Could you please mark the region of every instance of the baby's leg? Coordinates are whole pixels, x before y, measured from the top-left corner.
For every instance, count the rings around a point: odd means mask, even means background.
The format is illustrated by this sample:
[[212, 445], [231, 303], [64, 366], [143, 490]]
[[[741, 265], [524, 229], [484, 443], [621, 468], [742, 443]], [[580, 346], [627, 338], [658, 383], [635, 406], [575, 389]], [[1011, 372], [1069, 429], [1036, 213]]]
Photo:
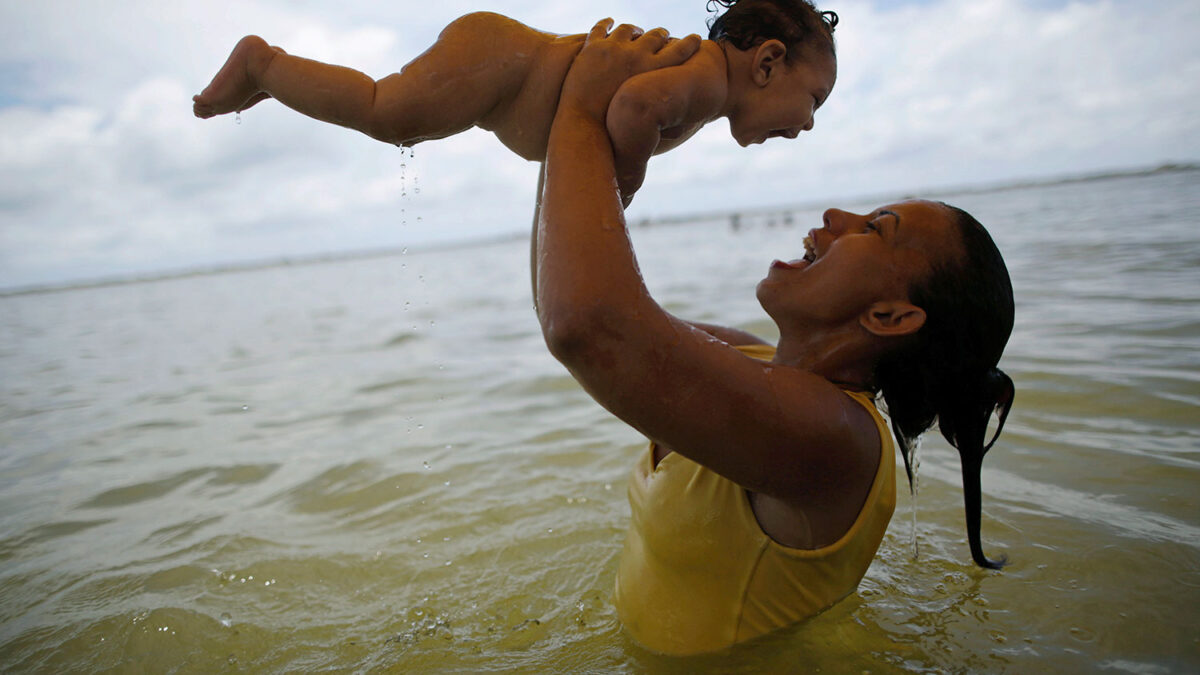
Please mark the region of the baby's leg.
[[291, 55], [255, 36], [246, 36], [237, 44], [224, 65], [201, 94], [194, 97], [194, 114], [203, 118], [243, 110], [267, 98], [275, 98], [292, 109], [319, 120], [366, 131], [370, 124], [376, 84], [371, 78], [355, 70]]
[[376, 139], [399, 145], [448, 136], [470, 128], [518, 91], [529, 66], [510, 54], [496, 54], [497, 47], [512, 48], [505, 40], [496, 41], [500, 19], [534, 35], [530, 29], [497, 15], [478, 13], [459, 18], [445, 29], [435, 44], [399, 72], [377, 81], [358, 71], [290, 55], [252, 35], [242, 39], [209, 86], [193, 100], [196, 115], [205, 118], [246, 108], [269, 96], [312, 118], [362, 131]]
[[504, 112], [520, 91], [542, 47], [550, 37], [509, 18], [489, 12], [475, 12], [456, 19], [443, 30], [435, 43], [401, 70], [378, 81], [373, 114], [373, 131], [367, 133], [380, 140], [406, 145], [456, 134], [476, 125], [491, 129], [490, 119]]

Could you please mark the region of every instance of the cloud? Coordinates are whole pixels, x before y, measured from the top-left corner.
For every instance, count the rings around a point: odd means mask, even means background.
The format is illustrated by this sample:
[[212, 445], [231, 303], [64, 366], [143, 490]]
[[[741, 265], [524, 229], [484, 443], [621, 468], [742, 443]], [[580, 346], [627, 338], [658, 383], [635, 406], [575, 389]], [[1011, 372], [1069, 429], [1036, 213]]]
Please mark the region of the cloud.
[[[990, 182], [1196, 158], [1200, 151], [1200, 78], [1186, 76], [1200, 69], [1200, 55], [1183, 36], [1200, 28], [1200, 8], [1193, 3], [1156, 3], [1153, 11], [1116, 2], [1072, 3], [1050, 8], [1002, 0], [939, 2], [882, 9], [870, 2], [839, 3], [839, 81], [831, 100], [818, 114], [814, 131], [793, 143], [767, 144], [720, 163], [702, 189], [691, 186], [685, 164], [697, 161], [687, 146], [658, 160], [646, 183], [657, 191], [681, 195], [701, 210], [722, 204], [785, 203]], [[735, 168], [752, 178], [739, 184]], [[712, 185], [729, 186], [713, 194]]]
[[[222, 4], [207, 2], [97, 4], [56, 2], [10, 4], [0, 41], [0, 287], [239, 260], [394, 246], [526, 230], [529, 224], [537, 166], [513, 156], [480, 130], [417, 147], [415, 157], [351, 131], [316, 123], [269, 101], [246, 113], [240, 125], [228, 117], [200, 122], [190, 115], [190, 96], [204, 85], [241, 34], [257, 32], [295, 53], [350, 65], [378, 77], [397, 69], [429, 45], [447, 21], [480, 6], [455, 0], [435, 4], [356, 2], [326, 7], [261, 0]], [[1200, 59], [1192, 37], [1200, 32], [1200, 6], [1188, 0], [1133, 4], [1125, 0], [1058, 2], [971, 0], [895, 3], [849, 0], [828, 4], [839, 12], [839, 85], [808, 135], [742, 150], [734, 143], [721, 119], [680, 148], [654, 159], [630, 218], [828, 200], [1110, 168], [1200, 158]], [[682, 33], [704, 31], [703, 3], [616, 1], [603, 8], [615, 17]], [[563, 3], [498, 0], [487, 7], [550, 30], [586, 30], [596, 10]]]

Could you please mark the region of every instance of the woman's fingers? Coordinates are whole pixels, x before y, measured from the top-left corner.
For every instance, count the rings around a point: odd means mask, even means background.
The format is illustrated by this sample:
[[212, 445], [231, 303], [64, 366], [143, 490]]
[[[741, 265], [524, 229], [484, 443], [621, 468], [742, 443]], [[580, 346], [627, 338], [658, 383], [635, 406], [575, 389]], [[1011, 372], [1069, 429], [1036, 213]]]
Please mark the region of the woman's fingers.
[[587, 38], [588, 41], [592, 41], [606, 37], [614, 22], [613, 18], [605, 18], [597, 22], [590, 31]]
[[611, 32], [611, 37], [619, 40], [626, 41], [635, 39], [641, 36], [643, 32], [641, 28], [630, 24], [621, 24]]
[[602, 115], [618, 87], [629, 77], [652, 70], [681, 64], [693, 55], [699, 47], [699, 37], [691, 36], [682, 40], [671, 40], [665, 29], [656, 28], [647, 32], [631, 24], [615, 25], [610, 17], [596, 23], [588, 34], [583, 48], [575, 59], [564, 83], [562, 101], [574, 101], [590, 112]]
[[650, 44], [656, 47], [655, 52], [669, 41], [669, 32], [664, 28], [658, 27], [645, 32], [639, 40]]
[[698, 50], [700, 39], [694, 34], [680, 40], [671, 41], [668, 30], [660, 27], [645, 31], [640, 27], [630, 24], [619, 24], [614, 28], [614, 19], [606, 18], [596, 23], [588, 34], [588, 41], [594, 43], [610, 40], [618, 42], [633, 42], [655, 55], [662, 56], [661, 65], [657, 63], [655, 67], [680, 64]]
[[656, 53], [660, 60], [659, 67], [667, 67], [681, 64], [686, 61], [699, 50], [701, 43], [700, 37], [694, 33], [683, 38], [670, 42]]

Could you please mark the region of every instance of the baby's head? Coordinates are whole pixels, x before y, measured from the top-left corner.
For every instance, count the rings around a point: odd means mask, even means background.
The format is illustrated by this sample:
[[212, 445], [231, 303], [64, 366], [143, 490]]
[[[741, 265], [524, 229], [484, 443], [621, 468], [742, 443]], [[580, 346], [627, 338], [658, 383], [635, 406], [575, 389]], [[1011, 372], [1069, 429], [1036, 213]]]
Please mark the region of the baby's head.
[[795, 138], [798, 133], [812, 128], [814, 113], [829, 94], [836, 79], [836, 55], [833, 33], [839, 19], [834, 12], [817, 10], [809, 0], [709, 0], [710, 11], [716, 5], [728, 9], [710, 22], [709, 39], [737, 52], [731, 78], [731, 93], [736, 99], [729, 115], [732, 136], [743, 146], [774, 137]]

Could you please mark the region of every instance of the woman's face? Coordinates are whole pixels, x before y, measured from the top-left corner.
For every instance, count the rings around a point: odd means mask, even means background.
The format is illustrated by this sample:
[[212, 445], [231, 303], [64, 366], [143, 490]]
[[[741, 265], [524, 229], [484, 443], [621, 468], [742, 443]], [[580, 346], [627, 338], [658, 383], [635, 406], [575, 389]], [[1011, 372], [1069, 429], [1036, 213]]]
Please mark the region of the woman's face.
[[929, 275], [935, 263], [952, 260], [963, 256], [961, 238], [950, 211], [943, 205], [927, 201], [909, 201], [883, 207], [863, 216], [832, 208], [824, 213], [824, 227], [810, 231], [804, 242], [805, 256], [790, 262], [774, 261], [766, 278], [759, 283], [757, 293], [760, 303], [783, 331], [788, 324], [837, 326], [856, 319], [876, 302], [908, 302], [908, 289]]

